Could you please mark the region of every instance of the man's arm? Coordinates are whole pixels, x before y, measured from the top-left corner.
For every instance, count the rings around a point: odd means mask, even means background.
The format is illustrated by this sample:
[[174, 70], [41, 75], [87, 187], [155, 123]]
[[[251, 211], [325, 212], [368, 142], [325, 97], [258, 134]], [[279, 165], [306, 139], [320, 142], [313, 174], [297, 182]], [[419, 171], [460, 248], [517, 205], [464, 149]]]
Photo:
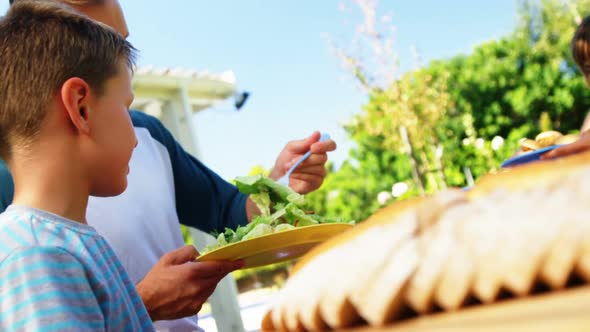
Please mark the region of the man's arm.
[[10, 172], [4, 162], [0, 159], [0, 213], [4, 212], [4, 211], [11, 203], [13, 199], [14, 191], [14, 185], [12, 177]]
[[590, 111], [587, 115], [581, 128], [581, 133], [579, 139], [575, 142], [559, 147], [548, 152], [542, 155], [540, 159], [550, 159], [562, 157], [569, 155], [580, 153], [590, 150]]
[[[134, 125], [148, 129], [153, 138], [160, 142], [167, 150], [172, 164], [176, 199], [177, 214], [181, 223], [208, 232], [215, 230], [222, 231], [225, 227], [234, 228], [247, 223], [253, 216], [259, 212], [256, 206], [247, 196], [240, 193], [234, 185], [228, 183], [183, 149], [166, 128], [155, 118], [140, 112], [132, 111], [131, 114]], [[327, 159], [327, 153], [336, 149], [336, 143], [330, 139], [319, 143], [320, 132], [315, 132], [310, 136], [304, 139], [289, 142], [281, 152], [278, 157], [270, 177], [277, 181], [306, 151], [311, 151], [312, 155], [291, 174], [290, 187], [302, 194], [308, 193], [320, 187], [326, 174], [325, 165]]]

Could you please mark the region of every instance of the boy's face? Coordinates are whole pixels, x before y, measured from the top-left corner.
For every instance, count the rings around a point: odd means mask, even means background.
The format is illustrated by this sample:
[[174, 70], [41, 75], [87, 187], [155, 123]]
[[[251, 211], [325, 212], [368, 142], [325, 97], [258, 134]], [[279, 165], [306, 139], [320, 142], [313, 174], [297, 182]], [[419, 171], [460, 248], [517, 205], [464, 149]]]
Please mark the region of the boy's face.
[[128, 110], [133, 100], [131, 70], [121, 61], [117, 75], [106, 81], [102, 96], [90, 95], [87, 112], [91, 112], [90, 121], [93, 142], [88, 165], [91, 173], [92, 185], [90, 194], [94, 196], [113, 196], [121, 193], [127, 188], [127, 176], [129, 172], [129, 163], [133, 149], [137, 145], [137, 141]]
[[[90, 194], [94, 196], [110, 196], [117, 195], [123, 192], [127, 186], [127, 175], [129, 171], [129, 163], [132, 151], [137, 142], [128, 111], [133, 98], [131, 86], [131, 73], [125, 64], [120, 64], [118, 75], [106, 82], [103, 95], [95, 100], [94, 108], [97, 112], [95, 113], [96, 125], [97, 148], [94, 158], [95, 162], [89, 166], [93, 168], [94, 184]], [[78, 11], [92, 19], [107, 25], [111, 27], [125, 37], [129, 35], [127, 26], [122, 9], [118, 0], [105, 0], [101, 5], [89, 6], [74, 6]]]

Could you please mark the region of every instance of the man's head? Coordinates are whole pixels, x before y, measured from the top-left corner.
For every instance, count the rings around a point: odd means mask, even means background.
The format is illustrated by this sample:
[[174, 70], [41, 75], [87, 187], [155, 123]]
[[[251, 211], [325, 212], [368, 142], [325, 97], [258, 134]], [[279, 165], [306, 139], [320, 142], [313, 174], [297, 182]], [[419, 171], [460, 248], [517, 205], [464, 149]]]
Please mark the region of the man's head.
[[[77, 11], [95, 20], [111, 27], [125, 37], [129, 34], [124, 15], [118, 0], [52, 0], [52, 1], [69, 5]], [[25, 0], [9, 0], [11, 5], [14, 3], [18, 3]]]
[[8, 162], [16, 155], [27, 154], [30, 147], [38, 145], [58, 136], [73, 142], [73, 146], [78, 152], [79, 160], [71, 161], [81, 164], [89, 178], [91, 194], [99, 196], [119, 194], [126, 188], [127, 166], [136, 141], [128, 113], [128, 108], [133, 98], [131, 90], [131, 70], [134, 60], [135, 50], [121, 35], [105, 25], [96, 22], [76, 12], [69, 7], [50, 1], [29, 1], [17, 0], [0, 23], [0, 157]]
[[571, 48], [572, 56], [574, 60], [580, 69], [584, 76], [587, 82], [590, 84], [590, 16], [587, 16], [581, 23], [577, 28], [571, 42]]

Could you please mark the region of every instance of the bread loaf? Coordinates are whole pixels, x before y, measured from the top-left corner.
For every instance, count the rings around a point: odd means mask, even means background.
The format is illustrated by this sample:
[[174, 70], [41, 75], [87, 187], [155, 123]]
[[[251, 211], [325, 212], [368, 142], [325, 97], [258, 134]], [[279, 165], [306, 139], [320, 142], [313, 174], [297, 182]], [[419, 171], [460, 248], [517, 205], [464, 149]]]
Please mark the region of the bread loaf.
[[487, 304], [496, 301], [502, 292], [515, 297], [529, 296], [536, 285], [542, 284], [556, 290], [566, 287], [574, 274], [590, 282], [590, 210], [586, 206], [590, 198], [590, 153], [557, 160], [540, 162], [485, 176], [469, 193], [451, 190], [430, 197], [395, 203], [377, 212], [361, 225], [315, 248], [297, 263], [290, 278], [263, 320], [263, 330], [310, 331], [347, 328], [363, 320], [374, 327], [392, 323], [410, 309], [419, 314], [428, 314], [436, 307], [451, 311], [461, 309], [470, 297]]

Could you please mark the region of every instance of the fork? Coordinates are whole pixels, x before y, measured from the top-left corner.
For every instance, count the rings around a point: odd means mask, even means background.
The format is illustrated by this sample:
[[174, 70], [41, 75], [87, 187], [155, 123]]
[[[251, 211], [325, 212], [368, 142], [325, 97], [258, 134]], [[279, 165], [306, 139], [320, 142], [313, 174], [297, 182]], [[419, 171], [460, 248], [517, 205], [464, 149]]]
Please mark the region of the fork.
[[[278, 183], [283, 185], [288, 186], [289, 182], [289, 179], [291, 174], [300, 164], [311, 156], [311, 150], [309, 150], [298, 160], [295, 163], [287, 172], [286, 174], [277, 181]], [[322, 133], [318, 142], [322, 142], [327, 140], [330, 139], [330, 135], [326, 133]]]

